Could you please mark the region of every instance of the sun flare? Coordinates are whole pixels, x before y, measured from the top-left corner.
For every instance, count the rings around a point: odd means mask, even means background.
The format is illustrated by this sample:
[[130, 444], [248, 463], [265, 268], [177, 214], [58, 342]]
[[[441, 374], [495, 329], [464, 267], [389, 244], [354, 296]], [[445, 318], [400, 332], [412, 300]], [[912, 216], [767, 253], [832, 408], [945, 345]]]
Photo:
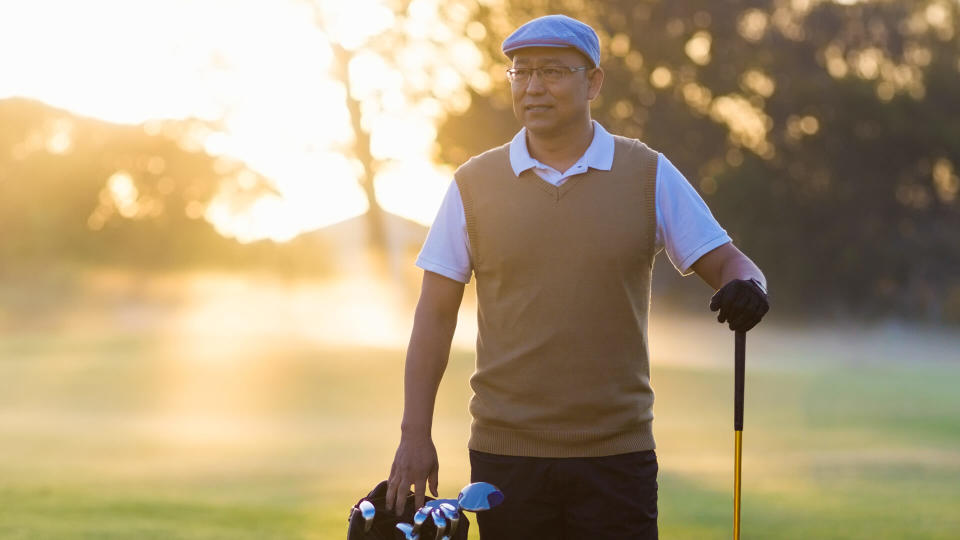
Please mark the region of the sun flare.
[[[425, 224], [431, 222], [449, 179], [449, 171], [432, 164], [436, 127], [444, 106], [408, 96], [411, 83], [377, 53], [362, 48], [366, 41], [396, 24], [392, 10], [378, 0], [351, 2], [254, 1], [246, 2], [167, 0], [95, 0], [80, 3], [63, 0], [41, 0], [4, 5], [0, 10], [0, 98], [27, 97], [83, 115], [117, 123], [149, 126], [159, 120], [200, 119], [218, 127], [196, 142], [206, 152], [238, 159], [273, 183], [277, 191], [236, 215], [222, 193], [203, 212], [220, 233], [246, 241], [267, 238], [284, 241], [304, 232], [364, 213], [369, 205], [358, 183], [362, 169], [348, 150], [354, 139], [345, 84], [334, 75], [332, 42], [354, 51], [349, 71], [355, 98], [364, 101], [363, 125], [370, 133], [374, 157], [387, 163], [377, 181], [377, 200], [387, 210]], [[439, 72], [447, 95], [462, 92], [466, 82], [454, 72]], [[70, 152], [68, 134], [47, 144], [51, 151]], [[400, 59], [406, 65], [430, 51], [413, 49]]]

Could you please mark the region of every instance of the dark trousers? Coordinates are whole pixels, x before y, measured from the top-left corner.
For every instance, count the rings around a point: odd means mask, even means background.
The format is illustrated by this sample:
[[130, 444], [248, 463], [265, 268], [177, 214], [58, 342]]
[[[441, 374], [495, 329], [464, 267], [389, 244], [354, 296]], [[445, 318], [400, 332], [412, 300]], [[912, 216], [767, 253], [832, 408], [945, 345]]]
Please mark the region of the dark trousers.
[[657, 522], [657, 479], [658, 466], [654, 450], [610, 456], [590, 458], [540, 458], [497, 455], [470, 450], [471, 482], [485, 481], [497, 486], [504, 494], [503, 504], [489, 511], [478, 512], [476, 516], [481, 540], [654, 540], [658, 539]]

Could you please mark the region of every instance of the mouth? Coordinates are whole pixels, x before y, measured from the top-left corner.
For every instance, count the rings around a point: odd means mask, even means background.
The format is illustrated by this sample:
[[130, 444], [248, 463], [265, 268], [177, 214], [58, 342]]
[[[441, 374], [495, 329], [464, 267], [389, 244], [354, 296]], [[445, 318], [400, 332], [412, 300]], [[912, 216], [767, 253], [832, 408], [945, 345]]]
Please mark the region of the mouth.
[[553, 106], [545, 105], [527, 105], [523, 108], [526, 112], [537, 113], [541, 113], [550, 110]]

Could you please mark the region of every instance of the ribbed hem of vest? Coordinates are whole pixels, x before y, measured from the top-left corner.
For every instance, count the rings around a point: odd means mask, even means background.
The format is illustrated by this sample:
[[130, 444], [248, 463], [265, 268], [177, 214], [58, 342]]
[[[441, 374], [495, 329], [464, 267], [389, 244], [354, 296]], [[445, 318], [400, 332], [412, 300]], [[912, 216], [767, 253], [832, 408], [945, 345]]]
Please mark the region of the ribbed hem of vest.
[[580, 457], [600, 457], [654, 449], [655, 445], [651, 423], [646, 423], [628, 431], [619, 431], [612, 433], [600, 433], [593, 431], [546, 431], [518, 430], [473, 424], [468, 445], [469, 449], [494, 454], [516, 456], [561, 458]]

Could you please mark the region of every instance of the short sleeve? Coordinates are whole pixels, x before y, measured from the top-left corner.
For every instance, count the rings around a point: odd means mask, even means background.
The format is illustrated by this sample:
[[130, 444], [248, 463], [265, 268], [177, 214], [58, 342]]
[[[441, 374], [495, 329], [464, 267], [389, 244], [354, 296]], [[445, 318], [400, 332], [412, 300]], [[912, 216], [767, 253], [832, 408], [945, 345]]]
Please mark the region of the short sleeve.
[[462, 283], [469, 283], [472, 272], [472, 262], [466, 228], [466, 221], [459, 190], [455, 181], [452, 180], [416, 261], [416, 266], [424, 270], [436, 273]]
[[660, 153], [658, 161], [656, 204], [658, 229], [657, 234], [657, 249], [663, 247], [674, 267], [683, 275], [689, 275], [691, 266], [701, 257], [714, 249], [731, 241], [730, 237], [714, 217], [704, 201], [688, 181], [664, 155]]

